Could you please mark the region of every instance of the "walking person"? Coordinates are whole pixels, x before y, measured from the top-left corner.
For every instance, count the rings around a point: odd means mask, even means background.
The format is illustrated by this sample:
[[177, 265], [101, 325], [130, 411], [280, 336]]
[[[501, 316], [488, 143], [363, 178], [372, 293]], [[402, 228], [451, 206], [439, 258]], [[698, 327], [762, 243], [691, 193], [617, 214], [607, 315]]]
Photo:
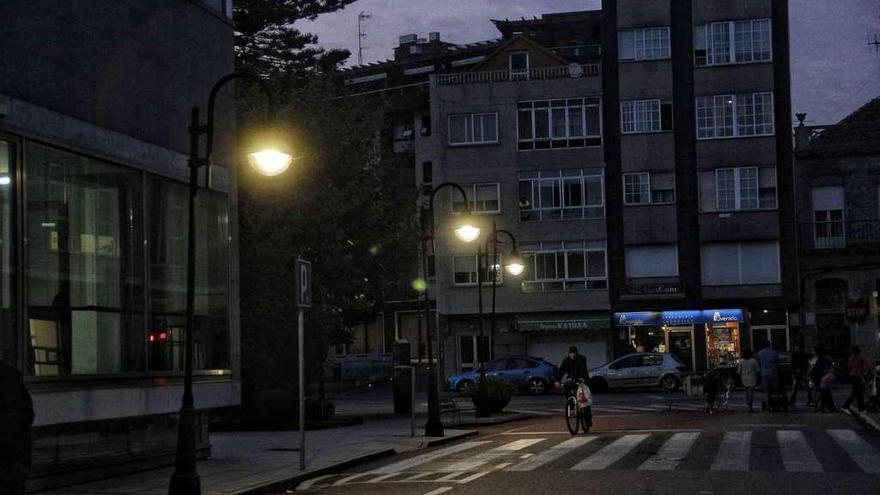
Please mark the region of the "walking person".
[[30, 429], [34, 416], [31, 398], [24, 384], [22, 376], [16, 369], [0, 360], [0, 494], [21, 495], [25, 494], [25, 481], [30, 462]]
[[792, 387], [792, 391], [789, 404], [795, 406], [797, 393], [801, 387], [808, 391], [808, 405], [810, 401], [807, 373], [809, 365], [809, 361], [808, 357], [800, 345], [796, 344], [791, 357], [792, 377], [793, 382]]
[[751, 350], [744, 350], [743, 357], [738, 364], [738, 371], [745, 390], [746, 403], [750, 412], [753, 412], [754, 389], [757, 383], [760, 366]]
[[823, 413], [830, 412], [836, 412], [837, 410], [833, 400], [832, 387], [836, 377], [835, 369], [833, 365], [829, 365], [824, 371], [824, 373], [819, 383], [819, 398], [817, 399], [816, 410]]
[[870, 365], [867, 360], [861, 354], [861, 349], [857, 346], [852, 346], [852, 354], [849, 360], [848, 369], [848, 379], [852, 387], [850, 396], [846, 400], [843, 405], [844, 410], [848, 408], [855, 399], [859, 412], [865, 409], [864, 397], [863, 392], [865, 383], [864, 378], [870, 369]]
[[760, 365], [762, 385], [765, 389], [766, 395], [766, 400], [762, 405], [762, 410], [766, 410], [770, 409], [772, 396], [778, 392], [779, 384], [779, 366], [780, 360], [778, 352], [772, 346], [769, 341], [762, 350], [758, 352], [757, 359]]
[[[811, 363], [809, 374], [812, 387], [816, 393], [814, 405], [814, 411], [819, 411], [820, 407], [820, 399], [819, 395], [821, 390], [821, 384], [823, 377], [832, 365], [832, 363], [826, 351], [820, 348], [814, 348], [815, 355]], [[808, 396], [808, 400], [812, 397]]]

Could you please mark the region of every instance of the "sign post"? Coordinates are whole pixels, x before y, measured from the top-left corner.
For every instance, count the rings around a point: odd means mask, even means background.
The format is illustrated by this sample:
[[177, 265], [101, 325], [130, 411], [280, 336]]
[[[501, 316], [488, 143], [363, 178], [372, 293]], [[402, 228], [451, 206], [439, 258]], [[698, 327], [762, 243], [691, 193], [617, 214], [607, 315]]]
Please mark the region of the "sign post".
[[299, 452], [299, 465], [300, 471], [305, 471], [305, 388], [304, 365], [304, 310], [312, 306], [311, 277], [311, 263], [298, 256], [296, 263], [296, 298], [298, 314], [298, 382], [299, 426], [300, 441]]

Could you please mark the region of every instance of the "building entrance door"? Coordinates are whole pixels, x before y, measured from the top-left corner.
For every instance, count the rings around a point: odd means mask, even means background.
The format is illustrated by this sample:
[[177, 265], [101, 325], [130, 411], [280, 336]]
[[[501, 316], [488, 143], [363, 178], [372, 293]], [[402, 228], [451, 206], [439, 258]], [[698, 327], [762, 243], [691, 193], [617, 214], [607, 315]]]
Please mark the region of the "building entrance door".
[[675, 356], [691, 371], [695, 370], [694, 365], [695, 361], [693, 327], [684, 327], [682, 328], [675, 328], [667, 330], [666, 336], [667, 344], [667, 349]]
[[816, 314], [817, 340], [819, 347], [827, 352], [830, 352], [833, 357], [838, 358], [843, 358], [848, 356], [850, 352], [851, 340], [850, 330], [844, 318], [844, 314]]
[[478, 335], [471, 334], [459, 335], [459, 366], [462, 372], [478, 368], [480, 361], [487, 362], [489, 359], [489, 337], [485, 336], [481, 338]]

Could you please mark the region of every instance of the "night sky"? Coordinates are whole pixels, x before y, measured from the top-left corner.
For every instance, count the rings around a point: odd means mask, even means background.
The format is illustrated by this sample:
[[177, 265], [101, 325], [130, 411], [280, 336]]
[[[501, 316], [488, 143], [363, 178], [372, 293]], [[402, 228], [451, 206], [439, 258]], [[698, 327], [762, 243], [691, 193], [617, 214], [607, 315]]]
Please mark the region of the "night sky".
[[[880, 52], [867, 44], [876, 33], [880, 37], [880, 0], [790, 0], [792, 60], [792, 84], [793, 112], [808, 112], [807, 124], [825, 124], [834, 123], [872, 98], [880, 95]], [[442, 40], [457, 43], [466, 43], [499, 37], [490, 19], [529, 17], [544, 13], [594, 9], [600, 6], [600, 0], [358, 0], [342, 10], [299, 25], [299, 29], [318, 34], [319, 45], [329, 48], [348, 48], [352, 53], [349, 64], [357, 63], [357, 16], [362, 10], [373, 15], [364, 22], [365, 40], [364, 63], [392, 58], [399, 35], [414, 33], [426, 38], [429, 31], [440, 31]]]

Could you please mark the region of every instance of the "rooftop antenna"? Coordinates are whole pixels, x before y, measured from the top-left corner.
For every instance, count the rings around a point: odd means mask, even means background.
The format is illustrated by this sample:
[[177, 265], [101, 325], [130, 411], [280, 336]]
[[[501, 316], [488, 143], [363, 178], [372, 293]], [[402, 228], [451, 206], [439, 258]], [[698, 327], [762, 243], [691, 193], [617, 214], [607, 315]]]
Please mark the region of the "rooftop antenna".
[[872, 42], [869, 37], [868, 44], [869, 46], [873, 46], [875, 49], [875, 51], [880, 52], [880, 35], [876, 34], [875, 33], [874, 38]]
[[358, 15], [358, 65], [362, 65], [363, 61], [363, 52], [362, 39], [366, 38], [366, 34], [362, 30], [362, 21], [372, 18], [371, 14], [362, 11]]

